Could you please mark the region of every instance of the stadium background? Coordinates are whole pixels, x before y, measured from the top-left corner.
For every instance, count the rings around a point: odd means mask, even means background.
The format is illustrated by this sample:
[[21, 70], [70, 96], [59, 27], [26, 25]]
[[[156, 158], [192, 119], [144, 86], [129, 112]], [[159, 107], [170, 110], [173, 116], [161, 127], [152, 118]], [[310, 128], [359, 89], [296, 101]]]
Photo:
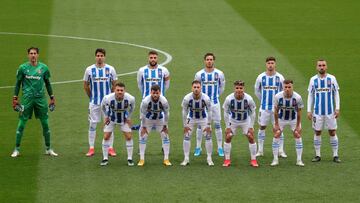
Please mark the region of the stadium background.
[[[166, 1], [92, 1], [39, 1], [3, 0], [0, 16], [0, 32], [36, 33], [74, 36], [128, 42], [161, 49], [171, 54], [174, 58], [167, 66], [171, 74], [171, 85], [167, 95], [171, 108], [170, 124], [171, 148], [170, 158], [175, 166], [168, 168], [161, 166], [160, 137], [151, 133], [146, 158], [146, 167], [126, 167], [124, 139], [117, 131], [115, 140], [118, 156], [110, 160], [110, 165], [104, 169], [99, 166], [101, 158], [101, 131], [98, 127], [96, 156], [86, 159], [87, 143], [87, 100], [81, 82], [53, 86], [57, 101], [57, 110], [50, 115], [53, 148], [61, 155], [56, 158], [44, 156], [43, 139], [39, 122], [35, 119], [28, 122], [22, 142], [21, 157], [12, 160], [10, 154], [14, 146], [17, 117], [11, 108], [12, 88], [0, 88], [0, 134], [0, 202], [91, 202], [108, 201], [113, 202], [136, 201], [159, 202], [268, 201], [305, 201], [354, 202], [359, 201], [358, 190], [360, 186], [359, 173], [359, 131], [358, 119], [360, 97], [356, 90], [359, 79], [360, 29], [359, 2], [354, 0], [340, 1], [253, 1], [220, 0]], [[271, 134], [268, 129], [265, 147], [265, 157], [259, 159], [260, 168], [254, 169], [248, 165], [249, 154], [246, 139], [240, 135], [235, 138], [232, 153], [233, 165], [229, 168], [222, 168], [222, 158], [214, 156], [215, 167], [210, 168], [205, 165], [205, 156], [191, 159], [191, 166], [184, 168], [177, 165], [183, 160], [180, 100], [190, 91], [190, 85], [195, 73], [203, 64], [203, 54], [210, 51], [216, 54], [216, 64], [225, 74], [227, 82], [226, 90], [220, 101], [232, 91], [232, 80], [241, 79], [246, 82], [247, 92], [254, 96], [253, 85], [257, 75], [265, 70], [264, 61], [266, 56], [272, 55], [277, 58], [278, 71], [295, 82], [295, 89], [306, 100], [306, 91], [309, 79], [315, 72], [315, 60], [322, 57], [328, 61], [329, 71], [337, 77], [341, 90], [341, 116], [339, 120], [340, 157], [344, 163], [334, 164], [331, 160], [331, 150], [327, 133], [323, 138], [322, 152], [323, 162], [314, 164], [310, 162], [314, 153], [312, 142], [313, 135], [310, 125], [303, 111], [304, 168], [295, 167], [295, 143], [287, 130], [285, 150], [289, 157], [280, 161], [280, 167], [271, 168]], [[52, 75], [52, 82], [81, 79], [86, 67], [94, 62], [94, 49], [101, 46], [107, 49], [107, 63], [115, 66], [118, 73], [125, 73], [135, 71], [147, 62], [147, 50], [130, 46], [100, 42], [32, 36], [0, 34], [1, 53], [0, 58], [1, 74], [0, 87], [14, 85], [17, 66], [26, 60], [26, 48], [33, 45], [40, 47], [40, 60], [49, 65]], [[136, 96], [138, 106], [140, 103], [140, 94], [137, 88], [135, 74], [118, 78], [126, 83], [128, 92]], [[133, 118], [139, 117], [137, 110]], [[134, 152], [134, 160], [139, 160]], [[192, 148], [196, 142], [193, 137]], [[166, 59], [161, 55], [161, 62]]]

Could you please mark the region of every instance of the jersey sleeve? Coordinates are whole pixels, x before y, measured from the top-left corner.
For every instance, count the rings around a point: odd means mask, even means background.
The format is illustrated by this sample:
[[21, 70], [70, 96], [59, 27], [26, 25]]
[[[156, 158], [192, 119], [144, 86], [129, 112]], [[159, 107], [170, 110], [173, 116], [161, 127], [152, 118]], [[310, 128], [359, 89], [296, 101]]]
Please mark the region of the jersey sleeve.
[[314, 92], [313, 79], [310, 79], [309, 85], [308, 88], [308, 92], [307, 107], [307, 112], [311, 112], [312, 107], [314, 98]]
[[224, 102], [223, 106], [224, 114], [224, 119], [226, 126], [226, 128], [229, 128], [230, 127], [229, 118], [230, 111], [229, 104], [229, 99], [230, 101], [229, 97], [227, 97]]
[[249, 106], [250, 110], [249, 108], [250, 120], [250, 128], [254, 128], [254, 126], [256, 115], [255, 111], [256, 109], [256, 105], [252, 97], [249, 97]]
[[195, 80], [201, 81], [201, 77], [199, 72], [197, 72], [194, 77], [194, 81]]
[[164, 98], [163, 110], [164, 112], [164, 119], [165, 125], [168, 125], [169, 115], [170, 107], [168, 101]]
[[135, 97], [131, 96], [129, 100], [129, 107], [128, 118], [131, 118], [131, 116], [135, 109]]
[[112, 67], [111, 70], [111, 77], [112, 81], [117, 81], [118, 79], [116, 71], [114, 67]]
[[188, 111], [188, 102], [189, 102], [185, 96], [184, 98], [181, 105], [182, 109], [182, 116], [183, 122], [183, 126], [186, 126], [186, 123]]
[[256, 80], [255, 83], [254, 88], [255, 94], [260, 101], [261, 99], [261, 79], [260, 75], [259, 75]]
[[109, 109], [110, 111], [108, 101], [108, 97], [104, 97], [102, 101], [101, 102], [101, 109], [106, 118], [109, 117]]
[[16, 76], [16, 81], [14, 91], [14, 96], [18, 96], [19, 92], [20, 92], [20, 88], [22, 81], [24, 77], [22, 69], [22, 66], [20, 66], [17, 71]]
[[140, 68], [137, 73], [137, 82], [139, 90], [140, 90], [141, 94], [143, 94], [143, 72], [142, 68]]
[[299, 95], [298, 99], [297, 103], [298, 101], [298, 108], [302, 108], [300, 109], [304, 108], [304, 104], [301, 96]]
[[89, 69], [87, 68], [84, 73], [83, 81], [85, 81], [89, 82], [90, 74], [89, 73]]
[[224, 92], [225, 86], [225, 76], [223, 72], [221, 72], [220, 75], [220, 79], [219, 83], [220, 89], [219, 87], [220, 92], [219, 90], [220, 95]]
[[336, 79], [334, 76], [333, 81], [334, 96], [335, 104], [335, 110], [340, 110], [340, 102], [339, 89], [340, 89]]

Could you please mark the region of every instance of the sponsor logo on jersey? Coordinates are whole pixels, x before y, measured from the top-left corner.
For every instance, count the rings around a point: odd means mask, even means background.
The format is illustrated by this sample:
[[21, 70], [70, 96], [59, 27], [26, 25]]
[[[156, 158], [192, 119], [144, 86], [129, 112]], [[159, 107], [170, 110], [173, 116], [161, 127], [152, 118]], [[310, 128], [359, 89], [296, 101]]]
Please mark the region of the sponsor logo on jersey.
[[32, 79], [36, 80], [40, 80], [42, 78], [39, 76], [25, 75], [25, 78], [28, 79], [32, 80]]

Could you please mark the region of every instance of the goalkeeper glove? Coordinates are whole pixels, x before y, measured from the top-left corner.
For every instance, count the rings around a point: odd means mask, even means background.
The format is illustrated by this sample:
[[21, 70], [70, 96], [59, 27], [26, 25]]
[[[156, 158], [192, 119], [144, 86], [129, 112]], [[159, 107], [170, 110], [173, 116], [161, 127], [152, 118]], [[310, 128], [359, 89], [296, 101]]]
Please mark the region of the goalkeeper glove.
[[49, 109], [51, 112], [55, 110], [55, 99], [54, 95], [52, 95], [50, 96]]
[[12, 106], [13, 106], [14, 111], [21, 112], [25, 111], [24, 110], [24, 106], [19, 104], [18, 99], [18, 97], [17, 96], [13, 96]]

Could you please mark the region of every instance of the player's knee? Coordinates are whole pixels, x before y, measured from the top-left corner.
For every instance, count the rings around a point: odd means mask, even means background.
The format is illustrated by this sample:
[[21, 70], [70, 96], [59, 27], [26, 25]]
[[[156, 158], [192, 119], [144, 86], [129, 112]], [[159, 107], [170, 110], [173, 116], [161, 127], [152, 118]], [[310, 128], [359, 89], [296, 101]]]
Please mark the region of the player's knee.
[[226, 143], [230, 143], [232, 138], [231, 134], [227, 134], [229, 135], [226, 135], [225, 140]]
[[266, 128], [266, 126], [260, 126], [260, 130], [265, 130]]
[[280, 138], [281, 132], [280, 130], [275, 130], [274, 135], [275, 138]]
[[96, 131], [96, 129], [97, 123], [95, 122], [90, 122], [89, 125], [89, 131]]
[[217, 130], [221, 129], [221, 126], [220, 121], [219, 123], [218, 121], [214, 123], [215, 130]]
[[296, 129], [294, 132], [294, 137], [296, 138], [300, 138], [301, 136], [301, 135]]
[[329, 130], [329, 135], [331, 136], [335, 136], [336, 134], [336, 130]]
[[247, 133], [249, 143], [254, 144], [252, 143], [256, 143], [255, 142], [253, 134], [248, 133], [248, 135]]

